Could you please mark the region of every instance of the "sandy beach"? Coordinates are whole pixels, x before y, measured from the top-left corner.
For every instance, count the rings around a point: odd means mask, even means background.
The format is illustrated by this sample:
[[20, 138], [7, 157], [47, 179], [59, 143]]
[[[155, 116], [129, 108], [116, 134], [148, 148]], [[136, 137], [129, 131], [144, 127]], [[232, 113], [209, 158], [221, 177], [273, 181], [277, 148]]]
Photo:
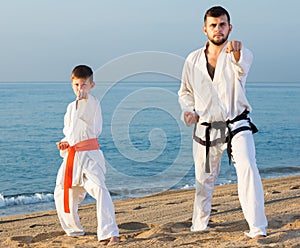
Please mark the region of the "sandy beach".
[[[120, 238], [121, 242], [113, 247], [212, 247], [300, 247], [300, 176], [287, 177], [263, 180], [265, 195], [265, 207], [269, 224], [267, 237], [259, 240], [250, 239], [242, 234], [249, 229], [243, 216], [238, 199], [236, 184], [230, 185], [216, 186], [214, 194], [210, 227], [207, 231], [197, 232], [189, 232], [193, 206], [194, 190], [167, 191], [156, 195], [140, 198], [119, 201], [115, 202], [116, 217], [120, 232]], [[97, 242], [96, 231], [96, 217], [95, 204], [81, 206], [79, 212], [82, 224], [85, 228], [86, 235], [81, 237], [66, 237], [59, 224], [55, 211], [49, 211], [24, 215], [4, 217], [0, 218], [0, 247], [74, 247], [106, 247], [106, 241]]]

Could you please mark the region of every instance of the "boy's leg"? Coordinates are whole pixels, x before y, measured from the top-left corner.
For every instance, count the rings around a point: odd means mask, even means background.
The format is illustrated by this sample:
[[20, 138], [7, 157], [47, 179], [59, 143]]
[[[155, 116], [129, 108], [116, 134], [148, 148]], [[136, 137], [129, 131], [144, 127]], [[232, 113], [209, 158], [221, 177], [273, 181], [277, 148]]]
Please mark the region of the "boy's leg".
[[263, 188], [256, 162], [255, 153], [255, 147], [254, 143], [253, 134], [249, 131], [245, 131], [237, 134], [233, 137], [232, 142], [232, 154], [237, 174], [238, 186], [238, 192], [239, 198], [241, 205], [245, 218], [248, 223], [250, 229], [250, 233], [244, 233], [248, 236], [252, 238], [256, 236], [262, 235], [266, 235], [267, 220], [265, 215], [264, 208], [264, 195]]
[[70, 213], [65, 213], [64, 210], [64, 192], [63, 188], [59, 185], [57, 185], [54, 192], [54, 196], [57, 213], [62, 227], [68, 236], [80, 236], [84, 235], [84, 230], [80, 223], [80, 220], [78, 214], [78, 205], [84, 200], [86, 193], [83, 187], [72, 187], [69, 191], [69, 199]]
[[97, 231], [98, 240], [104, 240], [113, 237], [119, 237], [119, 231], [116, 223], [115, 216], [114, 206], [108, 190], [105, 186], [99, 186], [89, 179], [84, 176], [84, 188], [92, 197], [96, 199], [97, 217], [98, 224]]
[[211, 206], [214, 187], [215, 182], [218, 177], [220, 169], [220, 161], [223, 150], [222, 152], [221, 146], [215, 147], [210, 147], [209, 157], [211, 173], [205, 173], [206, 151], [206, 147], [194, 141], [193, 144], [193, 153], [195, 166], [196, 186], [196, 190], [195, 194], [193, 215], [191, 231], [197, 231], [204, 230], [208, 228], [208, 224], [211, 212]]

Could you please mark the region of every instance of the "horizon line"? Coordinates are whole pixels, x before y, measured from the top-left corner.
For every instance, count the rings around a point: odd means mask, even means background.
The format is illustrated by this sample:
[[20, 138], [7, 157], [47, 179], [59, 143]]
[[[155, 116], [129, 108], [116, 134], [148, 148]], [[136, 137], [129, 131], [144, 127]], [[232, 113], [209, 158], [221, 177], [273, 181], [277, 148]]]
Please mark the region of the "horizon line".
[[[49, 80], [41, 81], [35, 80], [33, 81], [26, 80], [22, 81], [0, 81], [0, 84], [19, 83], [61, 83], [71, 83], [71, 81], [69, 80]], [[154, 82], [152, 83], [159, 82], [177, 82], [181, 80], [172, 79], [174, 80], [122, 80], [119, 82], [134, 83], [149, 83]], [[257, 80], [259, 81], [247, 81], [247, 84], [258, 83], [271, 83], [275, 84], [280, 83], [300, 83], [300, 81], [261, 81]], [[107, 83], [111, 83], [111, 81], [102, 81], [100, 82]], [[97, 82], [96, 80], [95, 82]]]

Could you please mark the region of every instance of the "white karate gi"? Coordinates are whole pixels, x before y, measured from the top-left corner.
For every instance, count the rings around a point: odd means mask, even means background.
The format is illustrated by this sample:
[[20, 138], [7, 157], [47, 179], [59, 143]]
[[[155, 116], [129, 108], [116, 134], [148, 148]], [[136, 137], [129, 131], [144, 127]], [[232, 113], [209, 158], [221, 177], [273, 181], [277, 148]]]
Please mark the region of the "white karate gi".
[[[64, 176], [68, 152], [65, 150], [60, 152], [64, 159], [58, 173], [54, 195], [57, 212], [62, 227], [68, 236], [77, 236], [84, 235], [84, 230], [80, 223], [78, 212], [78, 204], [83, 201], [87, 192], [96, 199], [97, 217], [98, 223], [97, 232], [98, 240], [102, 240], [107, 239], [113, 236], [118, 236], [119, 234], [115, 219], [114, 206], [108, 190], [105, 184], [105, 160], [101, 150], [95, 150], [76, 152], [74, 160], [72, 187], [69, 191], [69, 199], [70, 213], [64, 213]], [[87, 100], [80, 100], [76, 110], [76, 101], [69, 104], [64, 119], [64, 127], [63, 131], [65, 136], [63, 140], [68, 142], [71, 147], [81, 141], [94, 138], [98, 138], [102, 130], [102, 119], [100, 103], [95, 97], [89, 95]]]
[[[207, 68], [207, 62], [205, 54], [206, 46], [193, 52], [187, 57], [183, 70], [181, 87], [178, 93], [179, 97], [179, 102], [183, 111], [196, 112], [199, 116], [199, 121], [197, 124], [196, 135], [205, 141], [205, 126], [200, 124], [204, 122], [210, 123], [218, 121], [232, 120], [245, 110], [252, 111], [245, 94], [245, 86], [246, 78], [252, 62], [252, 53], [246, 48], [242, 47], [240, 60], [237, 63], [232, 53], [225, 53], [226, 45], [224, 48], [220, 54], [217, 63], [213, 80], [210, 78]], [[238, 186], [238, 195], [245, 218], [250, 228], [250, 232], [245, 234], [251, 237], [258, 235], [266, 235], [267, 220], [264, 211], [264, 194], [260, 176], [257, 168], [255, 156], [255, 147], [252, 132], [248, 130], [237, 133], [232, 140], [232, 155], [237, 174]], [[193, 153], [195, 166], [196, 184], [196, 190], [194, 204], [194, 208], [191, 231], [197, 231], [207, 229], [211, 210], [211, 203], [213, 194], [214, 186], [220, 171], [220, 163], [222, 154], [227, 147], [227, 143], [209, 147], [210, 174], [205, 172], [206, 152], [206, 147], [193, 140]], [[249, 126], [248, 120], [241, 120], [229, 125], [229, 129], [234, 130], [242, 126]], [[213, 128], [210, 131], [210, 141], [220, 138], [220, 131]]]

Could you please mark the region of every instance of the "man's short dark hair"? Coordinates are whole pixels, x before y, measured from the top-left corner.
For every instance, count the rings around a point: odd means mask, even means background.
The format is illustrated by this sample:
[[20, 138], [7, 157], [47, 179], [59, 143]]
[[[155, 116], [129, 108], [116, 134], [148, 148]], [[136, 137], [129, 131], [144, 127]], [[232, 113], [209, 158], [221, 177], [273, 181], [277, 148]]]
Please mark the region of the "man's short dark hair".
[[74, 78], [80, 78], [87, 79], [89, 78], [92, 83], [93, 79], [93, 72], [91, 68], [89, 66], [85, 65], [79, 65], [75, 67], [72, 72], [71, 76], [72, 80]]
[[204, 18], [204, 23], [206, 23], [207, 17], [215, 17], [215, 18], [219, 17], [223, 15], [226, 15], [228, 20], [229, 25], [230, 23], [230, 16], [227, 10], [220, 6], [215, 6], [211, 8], [206, 11]]

